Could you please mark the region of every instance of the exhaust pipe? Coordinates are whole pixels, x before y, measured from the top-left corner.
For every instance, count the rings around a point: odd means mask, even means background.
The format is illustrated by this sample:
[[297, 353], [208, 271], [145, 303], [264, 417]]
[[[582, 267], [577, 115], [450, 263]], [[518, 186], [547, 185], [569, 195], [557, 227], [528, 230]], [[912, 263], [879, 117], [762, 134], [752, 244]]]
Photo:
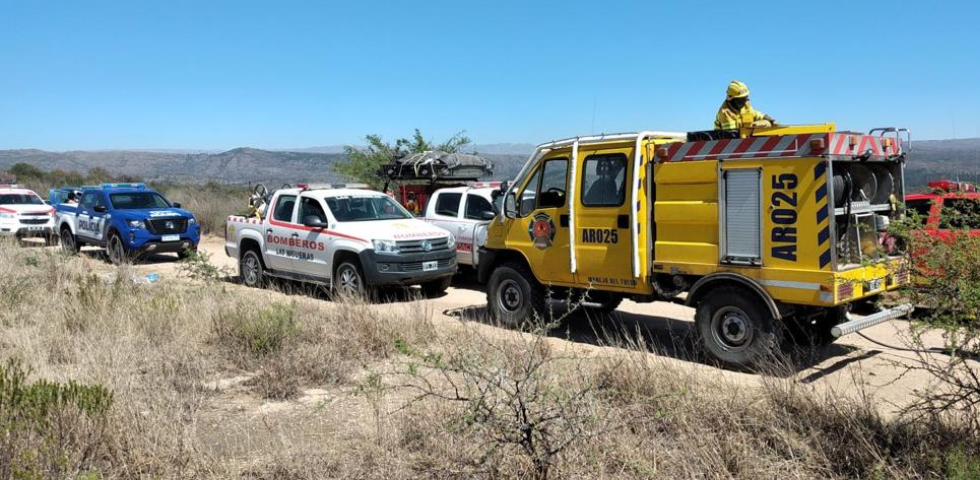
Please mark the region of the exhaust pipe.
[[832, 335], [836, 338], [862, 330], [885, 322], [893, 319], [902, 317], [911, 313], [914, 309], [913, 304], [903, 304], [898, 306], [888, 309], [866, 316], [861, 316], [846, 314], [848, 321], [833, 327], [831, 331]]

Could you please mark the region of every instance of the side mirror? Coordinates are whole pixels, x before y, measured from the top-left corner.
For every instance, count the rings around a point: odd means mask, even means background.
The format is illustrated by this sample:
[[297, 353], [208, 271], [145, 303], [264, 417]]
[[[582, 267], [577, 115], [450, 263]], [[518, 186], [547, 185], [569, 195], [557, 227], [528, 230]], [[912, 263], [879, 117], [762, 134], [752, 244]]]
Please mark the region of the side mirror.
[[314, 215], [309, 215], [303, 218], [303, 225], [308, 227], [320, 229], [326, 228], [327, 224], [318, 217]]
[[481, 218], [486, 221], [493, 220], [496, 216], [497, 215], [493, 212], [489, 211], [486, 211], [481, 213]]
[[181, 204], [177, 202], [173, 202], [172, 204], [173, 208], [182, 208]]
[[516, 218], [518, 213], [517, 206], [516, 194], [512, 192], [506, 196], [504, 203], [504, 213], [507, 218]]
[[107, 211], [107, 207], [103, 205], [97, 205], [93, 207], [93, 210], [98, 213], [106, 213]]

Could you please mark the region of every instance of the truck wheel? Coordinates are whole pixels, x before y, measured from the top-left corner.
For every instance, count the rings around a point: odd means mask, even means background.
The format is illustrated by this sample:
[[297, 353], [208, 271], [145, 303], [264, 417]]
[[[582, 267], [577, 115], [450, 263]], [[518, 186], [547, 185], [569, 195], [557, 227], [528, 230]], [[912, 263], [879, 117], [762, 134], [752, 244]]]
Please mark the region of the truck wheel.
[[370, 296], [371, 289], [366, 286], [362, 272], [358, 264], [351, 261], [344, 261], [337, 267], [332, 282], [334, 295], [342, 298], [351, 299], [366, 298]]
[[75, 237], [71, 232], [71, 229], [67, 227], [61, 227], [61, 250], [70, 256], [78, 253], [78, 242]]
[[495, 269], [488, 282], [488, 310], [492, 318], [512, 327], [520, 326], [527, 321], [532, 321], [538, 318], [544, 319], [546, 303], [546, 293], [544, 288], [538, 283], [529, 269], [522, 264], [514, 263], [507, 263]]
[[776, 328], [776, 321], [766, 307], [750, 293], [740, 288], [729, 286], [723, 286], [708, 293], [697, 307], [695, 320], [701, 342], [713, 357], [724, 364], [735, 367], [761, 366], [764, 361], [772, 359], [780, 344], [781, 330]]
[[113, 233], [110, 237], [107, 246], [107, 251], [110, 262], [115, 265], [120, 265], [128, 262], [130, 259], [128, 250], [123, 242], [121, 237], [117, 234]]
[[438, 297], [444, 294], [451, 284], [452, 280], [452, 276], [448, 276], [440, 279], [422, 283], [421, 286], [422, 290], [425, 297], [430, 298]]
[[67, 226], [61, 229], [61, 242], [62, 248], [64, 253], [71, 255], [77, 254], [80, 248], [77, 242], [75, 237]]
[[264, 272], [264, 267], [261, 258], [256, 250], [247, 250], [241, 257], [239, 263], [239, 276], [243, 284], [249, 287], [260, 288], [264, 286], [265, 277]]

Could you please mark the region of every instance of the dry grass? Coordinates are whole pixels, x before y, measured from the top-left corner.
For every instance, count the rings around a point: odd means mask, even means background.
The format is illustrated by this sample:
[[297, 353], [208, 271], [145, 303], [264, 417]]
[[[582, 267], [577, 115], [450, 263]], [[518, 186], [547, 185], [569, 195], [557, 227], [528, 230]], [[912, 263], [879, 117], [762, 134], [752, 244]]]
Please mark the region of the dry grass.
[[[331, 302], [306, 296], [248, 289], [224, 283], [165, 281], [149, 284], [134, 283], [130, 272], [80, 258], [65, 258], [51, 250], [13, 248], [0, 246], [0, 360], [18, 358], [33, 370], [33, 378], [103, 385], [114, 393], [101, 455], [78, 466], [77, 472], [97, 478], [526, 478], [541, 477], [540, 460], [519, 442], [498, 441], [503, 434], [537, 428], [551, 420], [550, 435], [568, 445], [548, 458], [548, 478], [966, 478], [980, 473], [978, 433], [936, 417], [913, 421], [879, 416], [872, 400], [854, 401], [784, 379], [767, 379], [761, 389], [710, 378], [634, 347], [590, 349], [557, 339], [517, 333], [476, 322], [436, 322], [422, 302], [376, 305]], [[475, 399], [488, 384], [500, 409], [488, 413], [485, 404], [455, 398], [458, 390]], [[518, 399], [538, 422], [505, 421]], [[511, 395], [513, 381], [528, 388]], [[437, 395], [419, 395], [421, 385]]]

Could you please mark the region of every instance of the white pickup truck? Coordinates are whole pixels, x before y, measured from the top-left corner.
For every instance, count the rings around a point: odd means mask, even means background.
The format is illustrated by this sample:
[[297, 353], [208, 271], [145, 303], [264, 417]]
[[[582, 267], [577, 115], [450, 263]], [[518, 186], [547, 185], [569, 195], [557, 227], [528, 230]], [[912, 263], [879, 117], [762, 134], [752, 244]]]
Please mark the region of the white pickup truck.
[[478, 264], [478, 251], [486, 239], [486, 227], [495, 216], [497, 210], [494, 206], [494, 193], [499, 191], [499, 183], [492, 187], [455, 187], [436, 190], [426, 203], [422, 218], [426, 221], [452, 232], [457, 237], [456, 246], [457, 260], [459, 264], [474, 267]]
[[455, 237], [445, 230], [415, 218], [393, 199], [379, 192], [357, 189], [311, 188], [301, 185], [297, 188], [280, 189], [271, 196], [259, 218], [232, 216], [227, 219], [225, 250], [229, 256], [238, 259], [241, 279], [248, 286], [262, 286], [266, 277], [277, 277], [324, 285], [343, 296], [370, 296], [375, 287], [387, 285], [420, 285], [426, 295], [438, 295], [447, 289], [456, 270]]
[[0, 236], [12, 236], [19, 239], [36, 237], [44, 239], [47, 245], [57, 245], [54, 209], [43, 201], [35, 192], [16, 185], [6, 185], [0, 185]]

